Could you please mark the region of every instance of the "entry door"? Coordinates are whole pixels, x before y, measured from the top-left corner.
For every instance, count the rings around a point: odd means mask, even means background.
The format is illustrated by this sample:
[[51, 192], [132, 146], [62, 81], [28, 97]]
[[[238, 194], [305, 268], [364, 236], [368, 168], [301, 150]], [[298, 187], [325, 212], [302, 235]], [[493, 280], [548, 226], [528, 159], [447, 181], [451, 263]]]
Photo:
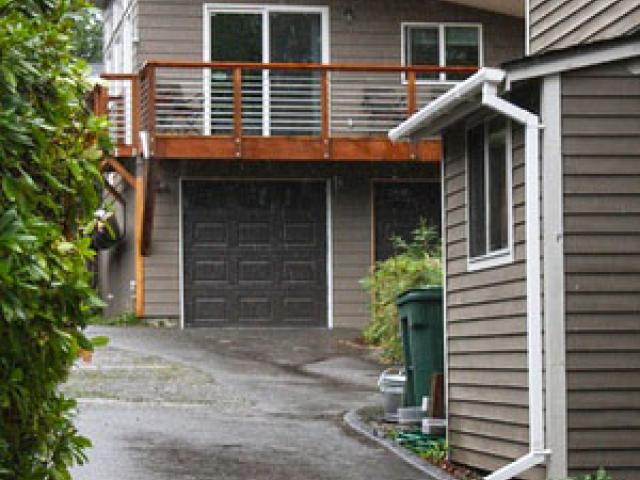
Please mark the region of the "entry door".
[[375, 260], [380, 261], [391, 257], [394, 253], [391, 237], [398, 236], [408, 241], [412, 239], [412, 231], [418, 227], [422, 218], [440, 235], [441, 215], [441, 197], [440, 184], [436, 182], [375, 182], [374, 187]]
[[[326, 49], [323, 45], [326, 19], [321, 11], [291, 11], [273, 7], [264, 7], [253, 10], [231, 11], [213, 11], [210, 18], [210, 60], [264, 63], [326, 63]], [[263, 70], [245, 71], [243, 77], [243, 130], [246, 135], [318, 135], [320, 131], [320, 73], [307, 70]], [[233, 127], [233, 89], [231, 71], [212, 71], [211, 78], [210, 109], [211, 110], [211, 134], [229, 134]]]
[[273, 326], [325, 326], [327, 321], [326, 222], [326, 185], [322, 182], [234, 182], [184, 181], [182, 186], [183, 204], [183, 228], [184, 312], [186, 326], [235, 326], [250, 325]]

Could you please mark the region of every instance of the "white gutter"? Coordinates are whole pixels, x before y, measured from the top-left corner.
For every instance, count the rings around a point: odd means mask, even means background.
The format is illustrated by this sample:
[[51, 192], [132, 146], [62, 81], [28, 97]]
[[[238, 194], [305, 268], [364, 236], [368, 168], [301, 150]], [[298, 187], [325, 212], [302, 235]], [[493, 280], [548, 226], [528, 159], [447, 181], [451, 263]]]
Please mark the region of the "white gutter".
[[389, 133], [389, 137], [393, 140], [408, 138], [417, 131], [429, 131], [429, 123], [440, 118], [464, 101], [464, 98], [482, 91], [478, 106], [485, 106], [525, 126], [525, 178], [526, 200], [525, 205], [526, 227], [526, 263], [527, 331], [529, 411], [529, 453], [489, 475], [484, 480], [508, 480], [542, 463], [551, 452], [545, 448], [545, 436], [543, 392], [542, 298], [540, 219], [540, 182], [539, 131], [541, 127], [538, 116], [511, 103], [498, 96], [498, 86], [506, 76], [505, 71], [483, 68], [476, 74], [439, 98]]
[[531, 113], [497, 96], [497, 85], [484, 84], [482, 98], [482, 104], [524, 125], [525, 129], [525, 182], [526, 200], [525, 204], [526, 246], [527, 334], [528, 360], [529, 420], [530, 453], [488, 476], [485, 480], [507, 480], [537, 465], [542, 464], [550, 453], [545, 447], [545, 436], [543, 390], [543, 354], [541, 294], [542, 290], [541, 263], [540, 214], [540, 142], [539, 131], [541, 127], [538, 116]]
[[498, 84], [504, 80], [505, 76], [505, 72], [501, 70], [490, 68], [483, 68], [465, 81], [456, 86], [437, 98], [397, 127], [391, 130], [388, 135], [392, 141], [399, 141], [412, 135], [422, 128], [426, 122], [446, 115], [452, 108], [472, 99], [481, 92], [482, 87], [488, 82]]

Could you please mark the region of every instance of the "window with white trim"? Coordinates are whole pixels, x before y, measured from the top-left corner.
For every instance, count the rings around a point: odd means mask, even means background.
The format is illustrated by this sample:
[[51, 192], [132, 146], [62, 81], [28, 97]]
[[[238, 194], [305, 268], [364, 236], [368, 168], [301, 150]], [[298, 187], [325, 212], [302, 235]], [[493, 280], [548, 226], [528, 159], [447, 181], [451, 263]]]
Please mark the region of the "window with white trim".
[[468, 244], [470, 265], [489, 259], [493, 261], [497, 259], [510, 260], [512, 255], [511, 238], [511, 213], [512, 209], [511, 180], [511, 138], [510, 122], [501, 115], [467, 129], [466, 135], [468, 187], [467, 207], [468, 211]]
[[[402, 33], [403, 57], [404, 65], [467, 66], [478, 67], [482, 66], [482, 49], [481, 26], [476, 24], [427, 24], [411, 23], [403, 25]], [[466, 79], [472, 74], [464, 73], [419, 73], [417, 79], [424, 81], [458, 81]]]

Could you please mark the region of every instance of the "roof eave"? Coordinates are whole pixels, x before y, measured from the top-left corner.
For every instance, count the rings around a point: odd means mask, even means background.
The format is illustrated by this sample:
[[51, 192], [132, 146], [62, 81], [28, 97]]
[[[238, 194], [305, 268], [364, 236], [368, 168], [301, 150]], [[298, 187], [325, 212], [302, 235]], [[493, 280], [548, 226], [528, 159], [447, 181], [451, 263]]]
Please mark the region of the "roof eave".
[[427, 137], [437, 133], [479, 107], [483, 86], [489, 84], [496, 86], [502, 83], [506, 75], [503, 70], [492, 68], [482, 68], [477, 73], [439, 97], [395, 128], [389, 131], [388, 137], [393, 141], [397, 141]]
[[564, 48], [522, 58], [504, 63], [501, 67], [507, 72], [506, 85], [507, 91], [511, 84], [522, 81], [589, 67], [596, 65], [640, 57], [640, 32], [632, 35]]

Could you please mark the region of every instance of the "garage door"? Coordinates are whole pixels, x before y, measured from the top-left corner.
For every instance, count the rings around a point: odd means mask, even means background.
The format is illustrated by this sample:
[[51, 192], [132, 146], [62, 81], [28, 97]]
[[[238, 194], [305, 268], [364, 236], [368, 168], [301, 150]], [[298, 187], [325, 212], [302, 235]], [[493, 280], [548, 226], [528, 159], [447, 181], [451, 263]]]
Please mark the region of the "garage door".
[[239, 325], [292, 326], [324, 326], [327, 321], [326, 234], [326, 195], [324, 182], [233, 182], [183, 181], [184, 314], [186, 326], [230, 326]]
[[387, 259], [394, 254], [393, 245], [390, 239], [395, 235], [407, 240], [413, 239], [411, 233], [419, 225], [420, 219], [426, 220], [427, 224], [434, 227], [440, 234], [441, 200], [440, 186], [438, 182], [393, 182], [383, 183], [374, 183], [375, 240], [375, 257], [376, 261]]

